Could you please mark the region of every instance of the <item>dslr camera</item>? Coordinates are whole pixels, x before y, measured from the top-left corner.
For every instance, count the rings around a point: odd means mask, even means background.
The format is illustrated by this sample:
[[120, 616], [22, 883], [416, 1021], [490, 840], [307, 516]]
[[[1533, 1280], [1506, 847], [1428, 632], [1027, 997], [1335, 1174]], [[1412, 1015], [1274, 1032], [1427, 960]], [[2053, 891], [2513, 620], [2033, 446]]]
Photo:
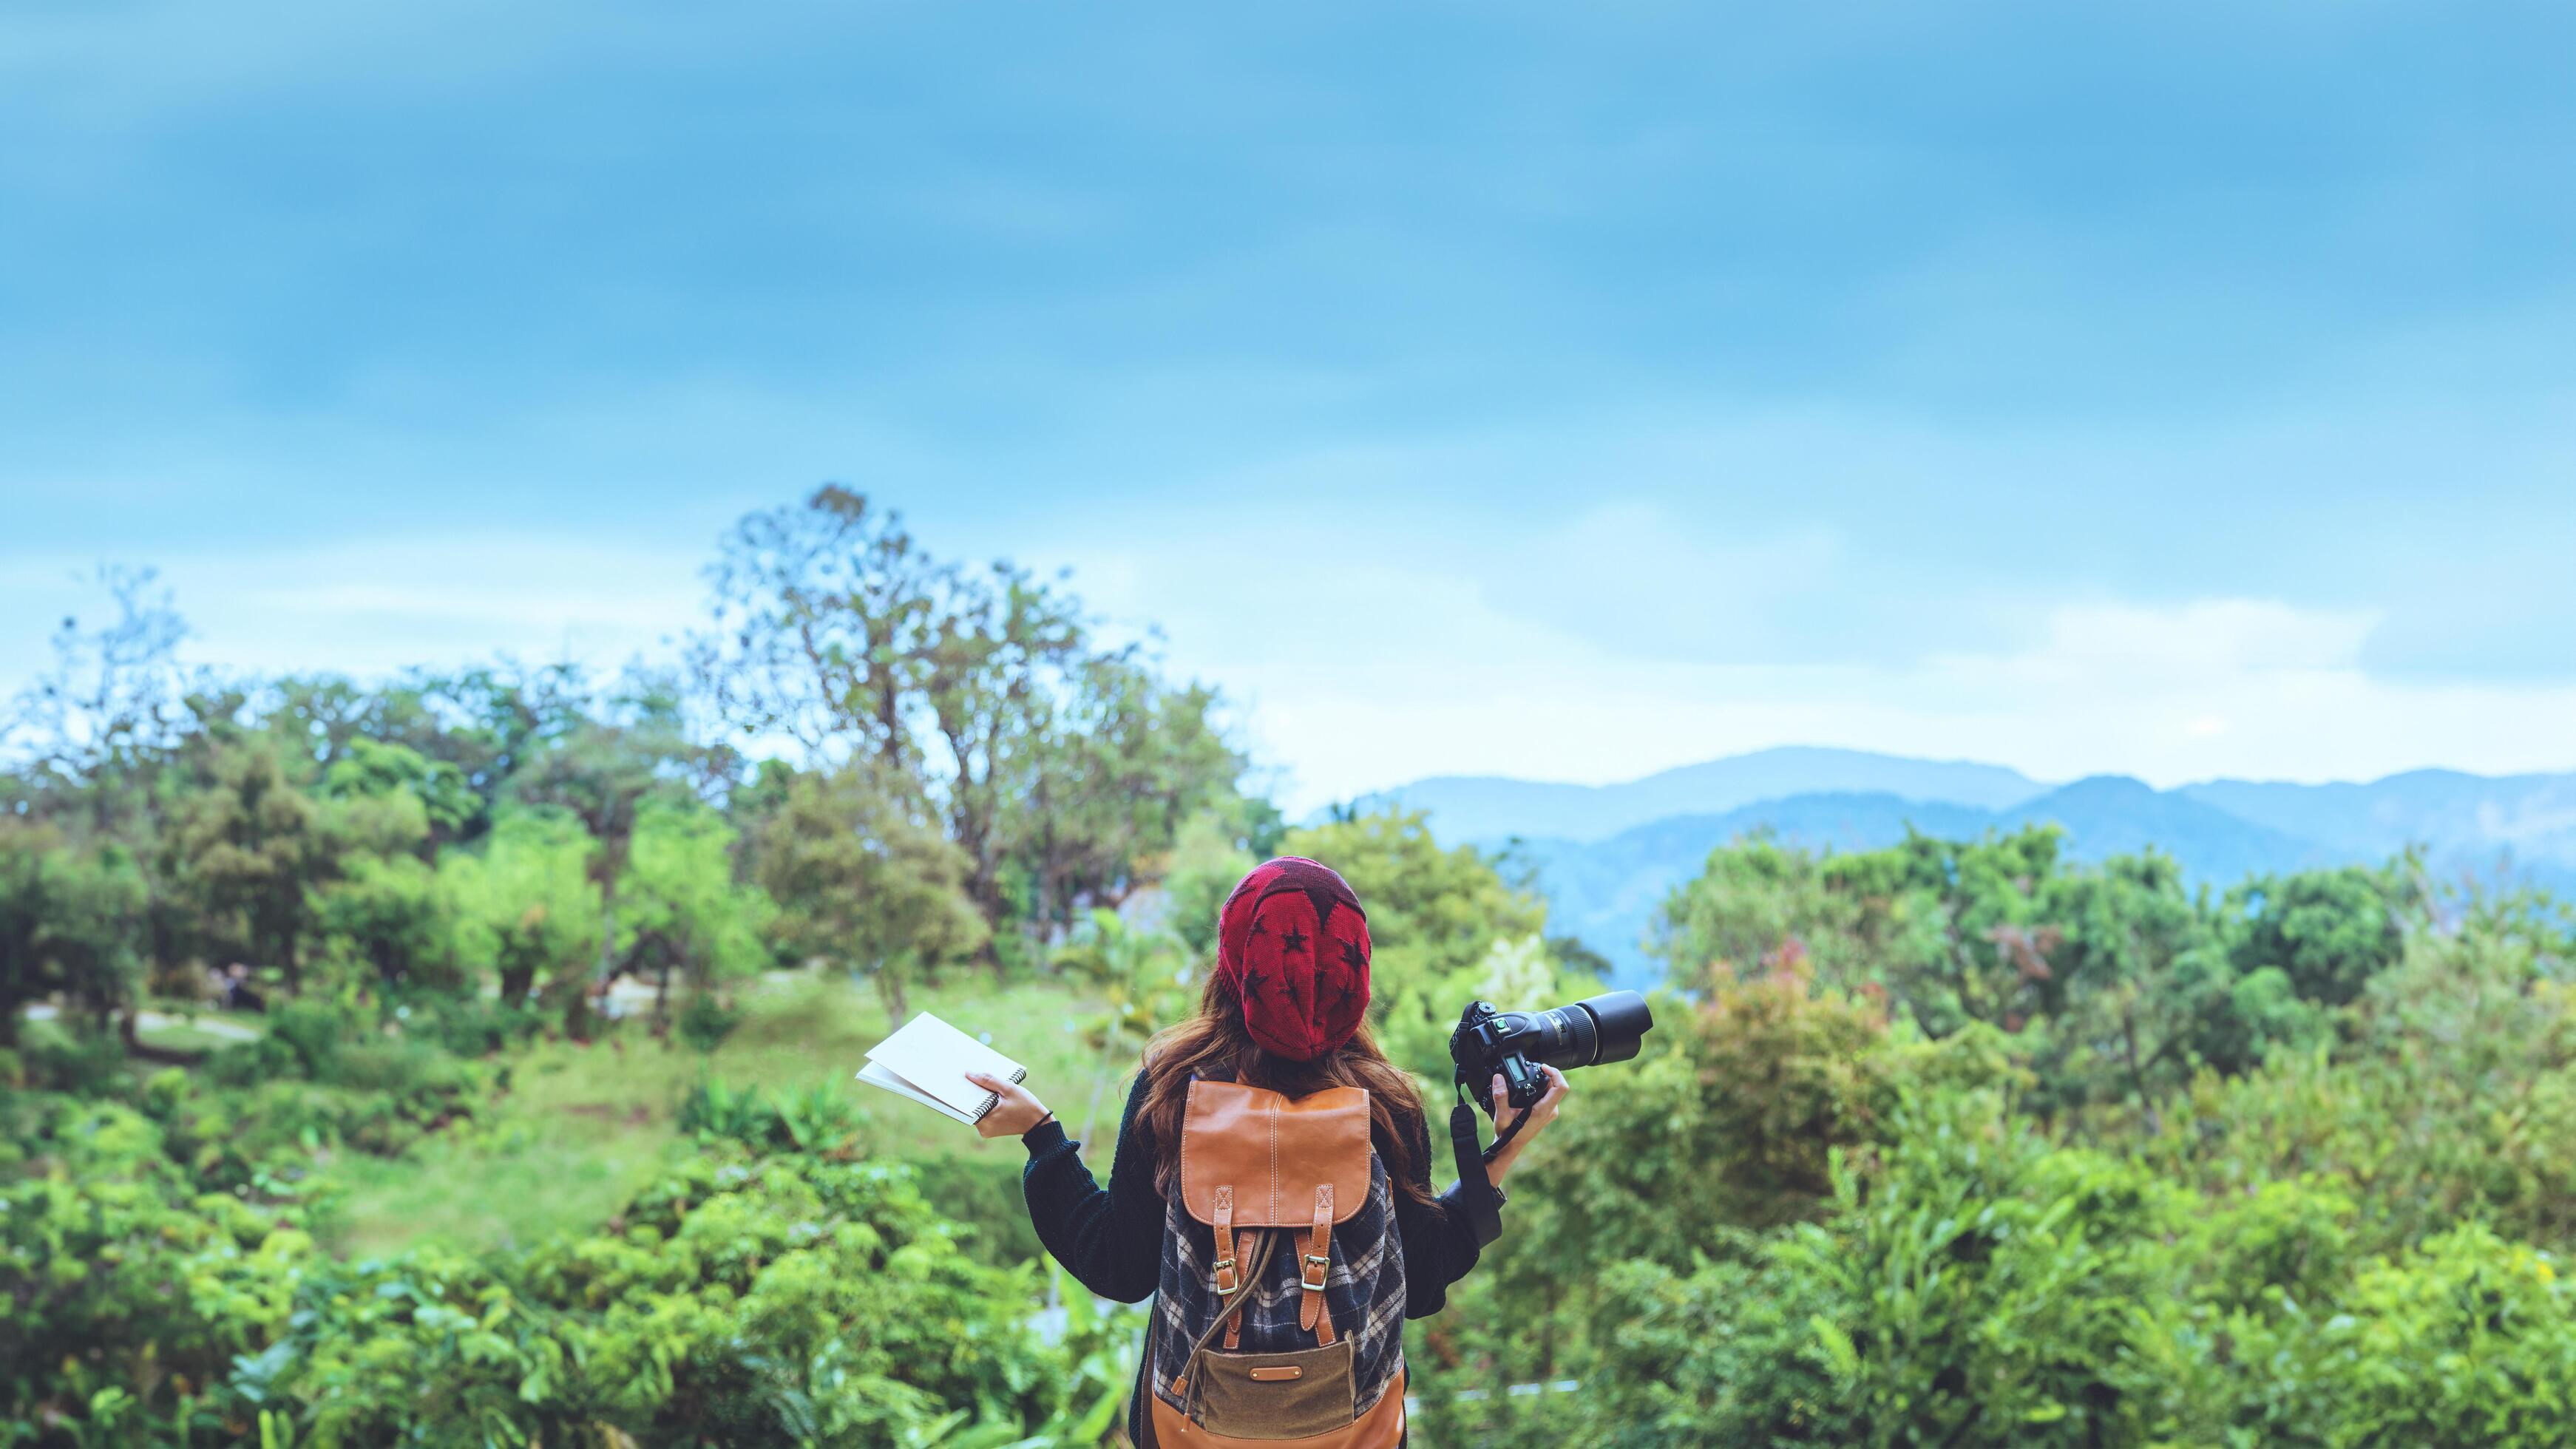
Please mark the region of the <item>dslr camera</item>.
[[1653, 1025], [1650, 1007], [1636, 991], [1615, 991], [1562, 1007], [1533, 1012], [1499, 1012], [1490, 1002], [1474, 1001], [1465, 1009], [1449, 1043], [1459, 1085], [1467, 1088], [1490, 1117], [1496, 1107], [1490, 1086], [1494, 1075], [1503, 1076], [1508, 1104], [1524, 1111], [1543, 1097], [1547, 1083], [1541, 1064], [1564, 1070], [1629, 1060], [1638, 1055], [1643, 1036]]
[[1542, 1065], [1564, 1070], [1634, 1059], [1653, 1024], [1650, 1008], [1636, 991], [1613, 991], [1563, 1007], [1531, 1012], [1502, 1012], [1486, 1001], [1471, 1002], [1448, 1042], [1461, 1099], [1451, 1115], [1451, 1132], [1464, 1203], [1479, 1242], [1488, 1245], [1499, 1235], [1504, 1194], [1492, 1185], [1488, 1169], [1494, 1155], [1528, 1119], [1521, 1116], [1488, 1147], [1480, 1147], [1469, 1097], [1491, 1117], [1497, 1105], [1491, 1083], [1498, 1074], [1503, 1080], [1505, 1101], [1524, 1112], [1543, 1097], [1548, 1086]]

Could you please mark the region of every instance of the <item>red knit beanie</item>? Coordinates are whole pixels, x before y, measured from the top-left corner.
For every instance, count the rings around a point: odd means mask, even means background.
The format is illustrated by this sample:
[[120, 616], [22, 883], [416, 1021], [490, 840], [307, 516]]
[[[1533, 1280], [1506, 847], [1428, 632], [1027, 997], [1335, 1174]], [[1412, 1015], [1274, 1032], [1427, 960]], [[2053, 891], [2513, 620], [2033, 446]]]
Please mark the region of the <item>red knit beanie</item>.
[[1346, 1042], [1358, 1029], [1369, 1002], [1370, 939], [1363, 910], [1349, 886], [1336, 872], [1308, 858], [1280, 857], [1256, 867], [1237, 884], [1221, 908], [1217, 970], [1238, 996], [1250, 1034], [1261, 1047], [1279, 1057], [1301, 1061], [1316, 1059]]

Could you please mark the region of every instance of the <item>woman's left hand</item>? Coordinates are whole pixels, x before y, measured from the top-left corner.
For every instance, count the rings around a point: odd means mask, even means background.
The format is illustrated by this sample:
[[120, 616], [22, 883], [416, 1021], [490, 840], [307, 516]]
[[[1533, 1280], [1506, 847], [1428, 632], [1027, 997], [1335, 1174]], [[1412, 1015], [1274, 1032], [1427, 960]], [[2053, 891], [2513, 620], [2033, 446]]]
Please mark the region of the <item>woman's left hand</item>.
[[982, 1073], [967, 1072], [968, 1081], [997, 1095], [998, 1101], [974, 1124], [980, 1135], [988, 1139], [1024, 1135], [1052, 1115], [1042, 1102], [1021, 1085]]
[[[1561, 1071], [1555, 1067], [1542, 1065], [1540, 1069], [1548, 1078], [1548, 1086], [1540, 1101], [1528, 1109], [1528, 1122], [1497, 1153], [1489, 1168], [1490, 1179], [1497, 1184], [1501, 1182], [1530, 1140], [1556, 1119], [1563, 1101], [1570, 1093], [1570, 1086]], [[1522, 1115], [1509, 1105], [1504, 1078], [1497, 1073], [1491, 1084], [1494, 1118], [1498, 1136]]]

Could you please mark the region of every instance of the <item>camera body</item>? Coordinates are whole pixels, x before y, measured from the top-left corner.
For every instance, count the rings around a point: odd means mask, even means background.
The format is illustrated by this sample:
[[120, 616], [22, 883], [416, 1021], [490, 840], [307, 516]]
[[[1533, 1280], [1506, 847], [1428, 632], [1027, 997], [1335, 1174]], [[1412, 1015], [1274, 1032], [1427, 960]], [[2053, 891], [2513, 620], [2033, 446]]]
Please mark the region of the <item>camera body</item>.
[[1504, 1012], [1481, 1000], [1467, 1006], [1449, 1042], [1458, 1085], [1467, 1089], [1490, 1117], [1495, 1108], [1491, 1081], [1498, 1073], [1504, 1080], [1506, 1101], [1516, 1109], [1528, 1109], [1546, 1093], [1547, 1079], [1540, 1066], [1553, 1066], [1561, 1070], [1633, 1059], [1640, 1050], [1642, 1037], [1653, 1025], [1650, 1007], [1636, 991], [1614, 991], [1566, 1006], [1531, 1012]]

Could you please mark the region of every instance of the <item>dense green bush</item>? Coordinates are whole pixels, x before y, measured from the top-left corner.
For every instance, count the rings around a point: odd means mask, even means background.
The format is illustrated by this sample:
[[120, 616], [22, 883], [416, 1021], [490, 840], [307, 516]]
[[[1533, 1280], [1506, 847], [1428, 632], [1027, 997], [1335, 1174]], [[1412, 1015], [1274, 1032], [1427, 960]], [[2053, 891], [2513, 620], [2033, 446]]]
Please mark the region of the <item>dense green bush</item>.
[[2550, 1257], [2471, 1225], [2386, 1259], [2350, 1255], [2352, 1200], [2308, 1184], [2271, 1183], [2255, 1193], [2211, 1200], [2098, 1151], [2053, 1147], [2025, 1126], [1974, 1116], [1915, 1120], [1876, 1173], [1841, 1172], [1830, 1217], [1681, 1270], [1639, 1260], [1607, 1276], [1597, 1359], [1568, 1429], [1607, 1444], [2124, 1445], [2535, 1445], [2564, 1443], [2567, 1406], [2576, 1394], [2576, 1303]]
[[0, 1196], [0, 1352], [22, 1441], [179, 1443], [241, 1437], [264, 1412], [307, 1444], [615, 1442], [610, 1430], [644, 1443], [879, 1445], [938, 1426], [981, 1425], [1010, 1437], [1110, 1418], [1133, 1370], [1134, 1316], [1076, 1312], [1051, 1336], [1038, 1310], [1046, 1289], [1034, 1262], [1001, 1269], [971, 1254], [904, 1167], [792, 1153], [762, 1157], [725, 1143], [678, 1162], [601, 1232], [511, 1255], [467, 1256], [433, 1248], [355, 1264], [331, 1260], [300, 1228], [297, 1208], [192, 1190], [149, 1117], [120, 1106], [59, 1099], [34, 1135], [47, 1157]]
[[2576, 1311], [2555, 1256], [2576, 1245], [2576, 1186], [2564, 1147], [2576, 1138], [2576, 936], [2545, 900], [2471, 897], [2430, 909], [2391, 871], [2265, 881], [2220, 901], [2182, 895], [2154, 859], [2068, 869], [2035, 837], [1983, 846], [1918, 842], [1883, 859], [1824, 862], [1760, 842], [1721, 850], [1667, 912], [1694, 1003], [1667, 999], [1636, 1063], [1579, 1078], [1569, 1115], [1530, 1152], [1500, 1242], [1413, 1348], [1425, 1440], [1445, 1445], [2458, 1445], [2563, 1443], [2576, 1389]]
[[29, 1155], [16, 1179], [0, 1186], [0, 1363], [6, 1366], [9, 1413], [20, 1442], [115, 1443], [186, 1442], [191, 1435], [220, 1428], [226, 1392], [221, 1385], [235, 1354], [255, 1349], [286, 1317], [297, 1274], [314, 1253], [294, 1206], [245, 1202], [248, 1192], [199, 1191], [166, 1151], [157, 1124], [118, 1103], [58, 1098], [14, 1104], [35, 1119], [20, 1142]]
[[679, 1129], [710, 1139], [727, 1139], [759, 1150], [846, 1151], [855, 1145], [866, 1117], [832, 1082], [817, 1082], [800, 1089], [733, 1088], [712, 1077], [702, 1077], [682, 1100], [675, 1118]]

